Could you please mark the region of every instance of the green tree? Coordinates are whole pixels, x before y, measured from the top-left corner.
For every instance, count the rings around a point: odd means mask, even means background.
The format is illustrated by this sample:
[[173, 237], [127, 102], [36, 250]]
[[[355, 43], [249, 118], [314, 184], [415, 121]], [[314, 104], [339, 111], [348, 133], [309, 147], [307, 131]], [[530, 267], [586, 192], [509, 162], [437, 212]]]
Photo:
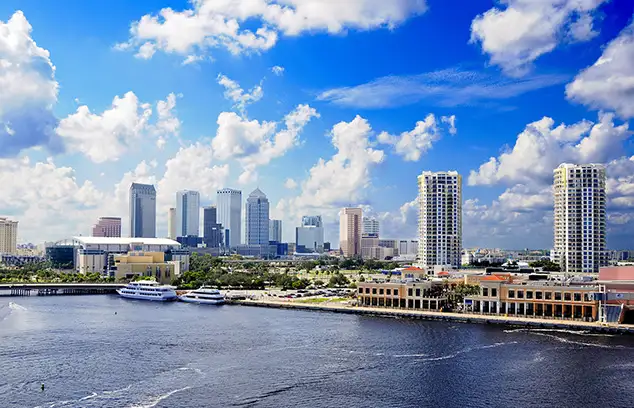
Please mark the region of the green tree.
[[452, 288], [449, 294], [450, 300], [454, 307], [464, 302], [465, 297], [478, 295], [480, 292], [480, 286], [462, 283], [460, 283]]
[[354, 269], [356, 266], [356, 264], [354, 260], [352, 259], [344, 259], [339, 265], [340, 268], [343, 269]]
[[331, 276], [331, 277], [328, 284], [329, 287], [343, 287], [348, 286], [350, 282], [348, 278], [342, 274], [338, 273]]
[[529, 266], [533, 268], [542, 268], [542, 270], [552, 272], [558, 272], [561, 270], [560, 265], [547, 259], [537, 261], [531, 262], [530, 261]]

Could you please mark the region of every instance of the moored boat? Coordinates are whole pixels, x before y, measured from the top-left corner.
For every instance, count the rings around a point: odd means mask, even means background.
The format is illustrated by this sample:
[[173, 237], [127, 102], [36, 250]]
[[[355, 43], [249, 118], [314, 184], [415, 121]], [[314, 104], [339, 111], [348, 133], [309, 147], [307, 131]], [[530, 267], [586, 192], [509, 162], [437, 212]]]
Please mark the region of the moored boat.
[[219, 290], [209, 287], [202, 286], [202, 287], [196, 290], [191, 291], [180, 296], [179, 297], [180, 300], [185, 302], [192, 303], [219, 305], [225, 303], [225, 299]]
[[158, 282], [145, 280], [147, 281], [140, 281], [132, 282], [122, 289], [117, 289], [117, 293], [124, 298], [141, 300], [162, 301], [170, 301], [178, 298], [173, 286], [159, 284]]

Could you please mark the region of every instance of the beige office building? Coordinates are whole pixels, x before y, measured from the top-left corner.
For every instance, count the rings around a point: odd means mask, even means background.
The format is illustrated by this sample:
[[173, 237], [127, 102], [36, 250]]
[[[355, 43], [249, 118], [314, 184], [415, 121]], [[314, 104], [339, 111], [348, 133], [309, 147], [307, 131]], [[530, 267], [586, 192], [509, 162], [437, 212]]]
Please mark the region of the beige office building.
[[352, 257], [361, 255], [361, 240], [363, 223], [362, 220], [362, 208], [343, 208], [340, 213], [340, 245], [341, 251], [344, 257]]
[[169, 284], [181, 274], [179, 261], [165, 261], [165, 252], [152, 252], [132, 251], [125, 254], [117, 254], [113, 256], [114, 261], [115, 279], [132, 279], [137, 276], [141, 276], [153, 278], [157, 281], [164, 284]]
[[564, 272], [573, 273], [599, 273], [599, 267], [607, 265], [606, 236], [606, 171], [604, 166], [599, 164], [574, 165], [564, 163], [554, 170], [554, 258]]
[[419, 233], [418, 260], [421, 266], [427, 267], [451, 265], [456, 268], [461, 267], [462, 223], [462, 178], [456, 171], [440, 172], [425, 171], [418, 177], [419, 195]]
[[6, 218], [0, 217], [0, 253], [9, 254], [16, 254], [17, 250], [17, 236], [18, 222], [10, 220]]
[[171, 239], [175, 240], [177, 238], [176, 231], [176, 208], [169, 208], [168, 213], [168, 238]]

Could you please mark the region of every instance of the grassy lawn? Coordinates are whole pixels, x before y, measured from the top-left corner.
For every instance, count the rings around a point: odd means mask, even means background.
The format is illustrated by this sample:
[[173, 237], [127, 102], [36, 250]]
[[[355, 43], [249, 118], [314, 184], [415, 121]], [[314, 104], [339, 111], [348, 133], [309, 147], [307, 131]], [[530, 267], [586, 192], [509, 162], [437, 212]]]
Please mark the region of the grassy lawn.
[[332, 298], [314, 298], [298, 299], [294, 300], [294, 302], [312, 304], [330, 302], [340, 302], [348, 300], [348, 298], [338, 297], [334, 297]]

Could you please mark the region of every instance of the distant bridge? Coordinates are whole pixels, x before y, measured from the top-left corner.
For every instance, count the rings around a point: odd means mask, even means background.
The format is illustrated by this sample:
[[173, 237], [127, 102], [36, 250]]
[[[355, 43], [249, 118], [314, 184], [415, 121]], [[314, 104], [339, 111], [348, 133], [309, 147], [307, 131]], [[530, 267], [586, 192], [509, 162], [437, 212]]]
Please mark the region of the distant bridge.
[[41, 296], [64, 295], [87, 295], [110, 294], [115, 294], [117, 289], [127, 286], [124, 284], [101, 284], [79, 283], [56, 283], [34, 284], [8, 283], [10, 284], [0, 284], [0, 296], [29, 296], [34, 295]]

